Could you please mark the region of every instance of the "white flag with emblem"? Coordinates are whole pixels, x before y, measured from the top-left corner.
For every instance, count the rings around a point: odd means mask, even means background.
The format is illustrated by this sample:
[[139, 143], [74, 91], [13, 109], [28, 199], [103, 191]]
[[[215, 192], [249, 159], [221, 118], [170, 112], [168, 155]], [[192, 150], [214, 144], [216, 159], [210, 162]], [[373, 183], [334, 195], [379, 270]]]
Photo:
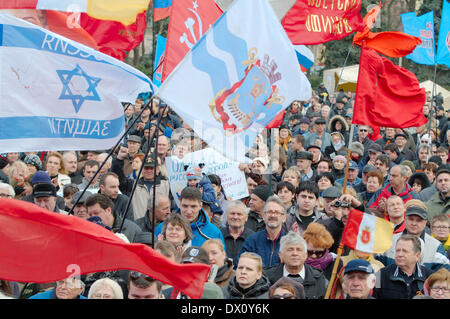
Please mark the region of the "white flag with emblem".
[[237, 0], [229, 8], [202, 37], [164, 82], [156, 94], [178, 113], [205, 142], [227, 157], [242, 162], [245, 158], [245, 154], [253, 144], [258, 134], [274, 117], [294, 100], [308, 100], [311, 96], [311, 86], [306, 77], [301, 71], [294, 48], [267, 0]]

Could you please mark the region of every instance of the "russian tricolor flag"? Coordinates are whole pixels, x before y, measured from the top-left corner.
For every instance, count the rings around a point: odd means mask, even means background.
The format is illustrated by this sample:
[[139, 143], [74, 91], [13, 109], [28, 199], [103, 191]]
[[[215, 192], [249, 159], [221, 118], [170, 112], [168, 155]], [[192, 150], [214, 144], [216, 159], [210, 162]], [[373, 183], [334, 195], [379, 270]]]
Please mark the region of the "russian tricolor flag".
[[170, 11], [172, 4], [172, 0], [155, 0], [154, 3], [154, 21], [158, 21], [163, 19], [169, 16], [170, 15]]
[[309, 49], [304, 45], [294, 45], [294, 48], [296, 52], [297, 56], [297, 58], [301, 67], [302, 72], [305, 72], [314, 65], [314, 57], [312, 51]]

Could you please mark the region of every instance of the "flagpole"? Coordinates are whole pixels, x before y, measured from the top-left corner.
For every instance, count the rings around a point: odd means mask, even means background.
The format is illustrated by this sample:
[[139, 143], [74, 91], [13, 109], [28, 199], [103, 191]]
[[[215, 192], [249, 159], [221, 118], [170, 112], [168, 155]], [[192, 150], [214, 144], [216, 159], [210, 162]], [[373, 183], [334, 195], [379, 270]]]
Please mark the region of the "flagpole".
[[[344, 246], [342, 242], [340, 242], [337, 251], [337, 256], [334, 263], [331, 276], [324, 299], [329, 299], [332, 288], [337, 274], [337, 270], [340, 260], [342, 254], [344, 250]], [[355, 126], [352, 122], [351, 126], [348, 146], [347, 151], [347, 158], [345, 171], [344, 182], [342, 193], [343, 195], [346, 191], [348, 176], [349, 166], [351, 158], [351, 151], [350, 147], [353, 140], [354, 126]], [[348, 54], [344, 64], [344, 68], [347, 61], [347, 59], [351, 50], [351, 45], [350, 45]], [[341, 76], [342, 74], [343, 68], [341, 71]], [[340, 80], [340, 75], [338, 82], [338, 84]], [[336, 85], [337, 90], [338, 85]], [[353, 121], [353, 114], [352, 119]]]
[[[101, 164], [93, 176], [89, 181], [83, 190], [81, 194], [73, 205], [68, 214], [70, 215], [73, 214], [73, 208], [78, 204], [82, 197], [85, 193], [107, 161], [112, 155], [115, 151], [121, 142], [131, 129], [134, 125], [137, 120], [140, 119], [143, 112], [146, 108], [146, 107], [150, 107], [148, 105], [144, 105], [144, 106], [139, 114], [127, 128], [115, 145], [108, 154], [108, 155], [105, 159]], [[152, 97], [148, 103], [150, 103], [153, 99], [153, 97]]]
[[[141, 166], [137, 175], [127, 202], [127, 204], [120, 227], [118, 232], [121, 233], [126, 218], [132, 201], [133, 196], [143, 169], [146, 160], [150, 151], [150, 147], [148, 147], [144, 155], [143, 161]], [[165, 111], [167, 107], [167, 103], [163, 112], [160, 112], [161, 108], [161, 103], [159, 103], [158, 112], [158, 117], [155, 130], [153, 134], [149, 139], [150, 140], [156, 139], [157, 142], [158, 133], [159, 126], [162, 118], [162, 115]], [[155, 206], [155, 195], [156, 183], [157, 175], [156, 177], [157, 155], [155, 156], [154, 177], [153, 194], [154, 198], [153, 199], [153, 210]], [[148, 143], [151, 145], [151, 142]], [[154, 209], [153, 214], [154, 216]], [[154, 229], [153, 232], [154, 235]], [[153, 248], [153, 242], [152, 245]], [[155, 153], [156, 154], [156, 150]]]
[[[437, 62], [436, 64], [435, 62], [434, 67], [433, 83], [431, 101], [430, 110], [428, 116], [428, 135], [431, 140], [431, 121], [433, 117], [433, 112], [435, 112], [435, 117], [437, 122], [437, 110], [434, 110], [434, 106], [435, 104], [434, 99], [436, 87], [436, 78], [437, 66]], [[427, 162], [430, 156], [431, 158], [431, 144], [430, 142], [427, 154]]]

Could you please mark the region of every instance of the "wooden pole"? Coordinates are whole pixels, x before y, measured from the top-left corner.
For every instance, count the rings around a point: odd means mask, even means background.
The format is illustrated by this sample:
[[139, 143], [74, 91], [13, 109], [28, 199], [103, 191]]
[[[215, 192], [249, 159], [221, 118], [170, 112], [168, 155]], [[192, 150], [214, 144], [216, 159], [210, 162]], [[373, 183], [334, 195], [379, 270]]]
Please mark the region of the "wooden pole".
[[[326, 294], [324, 299], [329, 299], [330, 294], [337, 274], [337, 270], [340, 260], [342, 254], [344, 249], [344, 246], [341, 241], [340, 243], [337, 250], [337, 256], [333, 266], [332, 275], [330, 279], [329, 284], [327, 288]], [[345, 172], [343, 191], [341, 192], [344, 194], [346, 190], [346, 187], [348, 175], [349, 166], [351, 150], [350, 151], [350, 147], [347, 151], [347, 160]]]
[[333, 266], [332, 275], [330, 279], [329, 285], [328, 285], [325, 297], [324, 299], [329, 299], [333, 284], [336, 278], [338, 265], [339, 265], [339, 262], [344, 249], [344, 246], [341, 241], [338, 247], [336, 260], [335, 261]]

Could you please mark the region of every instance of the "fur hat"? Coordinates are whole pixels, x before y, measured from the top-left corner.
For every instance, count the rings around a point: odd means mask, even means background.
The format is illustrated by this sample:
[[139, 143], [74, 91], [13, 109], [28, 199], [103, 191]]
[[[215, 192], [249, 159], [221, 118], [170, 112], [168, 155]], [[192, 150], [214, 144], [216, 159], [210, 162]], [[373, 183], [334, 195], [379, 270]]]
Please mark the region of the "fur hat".
[[40, 159], [37, 155], [33, 154], [28, 154], [24, 159], [24, 163], [26, 164], [30, 164], [34, 166], [37, 170], [41, 170], [42, 168], [42, 163]]
[[350, 145], [351, 152], [359, 154], [362, 157], [364, 154], [364, 147], [362, 143], [358, 142], [352, 142], [351, 147]]

